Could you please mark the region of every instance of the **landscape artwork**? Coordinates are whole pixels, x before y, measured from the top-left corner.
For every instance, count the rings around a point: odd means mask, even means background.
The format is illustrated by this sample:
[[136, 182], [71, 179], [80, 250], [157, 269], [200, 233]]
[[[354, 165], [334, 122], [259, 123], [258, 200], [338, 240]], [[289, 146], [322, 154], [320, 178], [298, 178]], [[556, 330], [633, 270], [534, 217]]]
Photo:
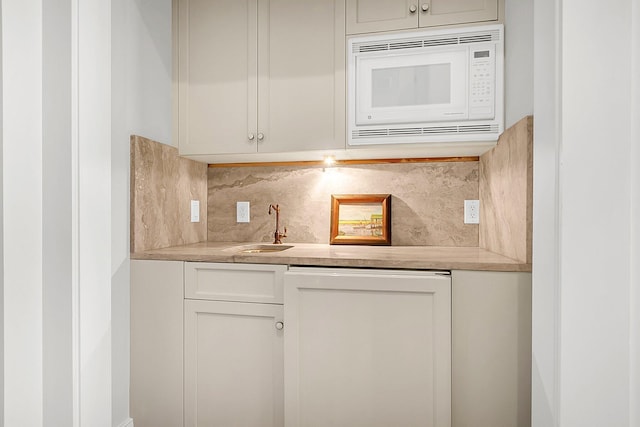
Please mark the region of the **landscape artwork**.
[[383, 234], [382, 219], [383, 221], [382, 209], [382, 205], [378, 203], [373, 203], [369, 204], [363, 204], [343, 205], [340, 207], [338, 223], [338, 236], [368, 236], [381, 237]]
[[390, 202], [391, 196], [387, 194], [352, 194], [348, 195], [332, 195], [330, 244], [336, 244], [391, 245], [390, 214]]

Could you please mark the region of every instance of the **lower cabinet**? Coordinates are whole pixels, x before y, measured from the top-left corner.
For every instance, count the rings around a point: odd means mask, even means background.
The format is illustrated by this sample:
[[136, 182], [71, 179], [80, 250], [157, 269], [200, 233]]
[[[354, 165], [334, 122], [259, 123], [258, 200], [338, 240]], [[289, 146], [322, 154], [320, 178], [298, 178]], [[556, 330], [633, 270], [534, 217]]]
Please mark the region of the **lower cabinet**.
[[184, 390], [185, 426], [210, 426], [241, 427], [248, 426], [283, 427], [283, 305], [192, 300], [184, 300]]
[[531, 273], [452, 271], [451, 276], [417, 271], [297, 267], [274, 265], [131, 260], [131, 415], [137, 427], [235, 427], [315, 427], [438, 426], [469, 427], [526, 427], [531, 425]]
[[197, 263], [187, 262], [185, 266], [184, 336], [184, 427], [251, 427], [284, 427], [283, 375], [283, 275], [288, 267], [281, 265], [243, 264], [223, 263]]
[[464, 271], [453, 270], [452, 275], [452, 419], [453, 427], [531, 427], [531, 273], [516, 272]]
[[136, 427], [252, 427], [282, 427], [284, 407], [283, 396], [283, 275], [288, 266], [274, 265], [131, 260], [131, 360], [130, 411]]
[[183, 425], [183, 300], [184, 296], [183, 279], [184, 261], [131, 260], [130, 269], [130, 415], [133, 419], [136, 427], [179, 427]]
[[285, 275], [285, 425], [301, 427], [375, 427], [401, 426], [451, 427], [451, 283], [449, 274], [375, 270], [304, 268], [292, 268]]

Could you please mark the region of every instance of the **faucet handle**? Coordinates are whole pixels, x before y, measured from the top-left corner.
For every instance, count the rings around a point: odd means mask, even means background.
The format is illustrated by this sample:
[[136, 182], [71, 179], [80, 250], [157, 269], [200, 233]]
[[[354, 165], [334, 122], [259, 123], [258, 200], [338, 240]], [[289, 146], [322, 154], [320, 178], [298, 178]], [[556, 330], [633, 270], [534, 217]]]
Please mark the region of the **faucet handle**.
[[287, 229], [288, 228], [284, 227], [284, 232], [276, 231], [276, 235], [277, 235], [276, 239], [276, 243], [282, 243], [280, 239], [283, 238], [287, 237]]

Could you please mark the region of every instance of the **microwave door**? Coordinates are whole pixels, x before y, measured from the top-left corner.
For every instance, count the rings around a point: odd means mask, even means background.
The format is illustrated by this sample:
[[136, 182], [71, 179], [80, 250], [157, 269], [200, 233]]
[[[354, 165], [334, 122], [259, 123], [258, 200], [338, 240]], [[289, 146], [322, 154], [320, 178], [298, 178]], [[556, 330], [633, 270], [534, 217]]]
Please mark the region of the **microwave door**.
[[462, 120], [468, 117], [467, 75], [468, 65], [468, 50], [458, 48], [454, 50], [422, 52], [379, 56], [363, 54], [356, 59], [356, 96], [355, 115], [357, 125], [391, 124], [396, 123], [418, 123]]

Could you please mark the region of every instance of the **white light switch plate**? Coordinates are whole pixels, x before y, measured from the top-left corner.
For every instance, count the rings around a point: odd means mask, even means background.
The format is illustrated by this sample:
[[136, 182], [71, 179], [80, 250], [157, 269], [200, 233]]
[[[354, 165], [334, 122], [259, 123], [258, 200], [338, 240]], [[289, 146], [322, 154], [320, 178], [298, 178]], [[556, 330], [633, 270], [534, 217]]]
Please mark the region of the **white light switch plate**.
[[191, 222], [199, 222], [199, 200], [191, 200]]
[[250, 221], [250, 202], [246, 201], [240, 202], [241, 201], [237, 202], [237, 223], [249, 223]]
[[464, 224], [479, 224], [479, 211], [480, 207], [479, 200], [464, 200]]

